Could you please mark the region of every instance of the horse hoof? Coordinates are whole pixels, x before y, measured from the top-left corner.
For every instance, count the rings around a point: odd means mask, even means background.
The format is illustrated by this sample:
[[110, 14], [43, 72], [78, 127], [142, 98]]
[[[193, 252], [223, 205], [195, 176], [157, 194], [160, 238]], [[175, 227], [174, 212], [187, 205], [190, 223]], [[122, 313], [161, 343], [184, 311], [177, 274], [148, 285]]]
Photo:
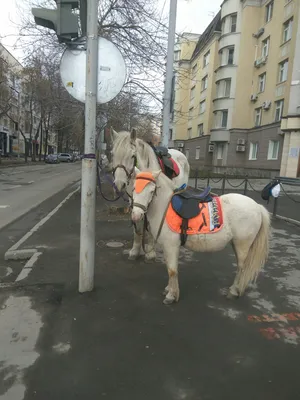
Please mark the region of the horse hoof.
[[134, 261], [138, 259], [139, 255], [140, 254], [131, 254], [129, 252], [129, 254], [128, 260], [130, 260]]
[[163, 301], [164, 304], [166, 305], [170, 305], [174, 303], [175, 301], [175, 299], [165, 298]]
[[240, 295], [236, 294], [233, 293], [229, 290], [227, 294], [227, 299], [233, 300], [231, 299], [234, 299], [235, 300], [239, 298], [239, 296]]

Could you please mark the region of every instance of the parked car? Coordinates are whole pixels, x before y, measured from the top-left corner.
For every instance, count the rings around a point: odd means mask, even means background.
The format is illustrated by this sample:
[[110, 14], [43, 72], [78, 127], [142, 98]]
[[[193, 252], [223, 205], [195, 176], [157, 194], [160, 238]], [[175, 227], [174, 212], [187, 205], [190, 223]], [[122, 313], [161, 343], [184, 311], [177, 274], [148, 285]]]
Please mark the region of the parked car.
[[45, 161], [47, 163], [52, 164], [56, 164], [60, 162], [59, 158], [57, 154], [50, 154], [46, 156]]
[[74, 160], [72, 155], [68, 153], [60, 153], [59, 155], [58, 153], [58, 158], [60, 162], [73, 162]]

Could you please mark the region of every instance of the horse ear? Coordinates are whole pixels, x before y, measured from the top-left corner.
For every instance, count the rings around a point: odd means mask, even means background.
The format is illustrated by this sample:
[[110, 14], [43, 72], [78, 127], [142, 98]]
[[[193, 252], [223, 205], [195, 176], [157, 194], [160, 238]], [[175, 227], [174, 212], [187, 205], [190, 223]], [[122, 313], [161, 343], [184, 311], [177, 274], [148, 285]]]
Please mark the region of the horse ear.
[[133, 128], [131, 132], [131, 141], [134, 141], [132, 142], [136, 141], [137, 135], [136, 129]]
[[162, 171], [160, 170], [156, 171], [152, 172], [152, 173], [154, 177], [155, 178], [156, 178], [160, 175]]
[[110, 138], [112, 143], [115, 141], [118, 135], [118, 133], [114, 130], [112, 126], [110, 128]]

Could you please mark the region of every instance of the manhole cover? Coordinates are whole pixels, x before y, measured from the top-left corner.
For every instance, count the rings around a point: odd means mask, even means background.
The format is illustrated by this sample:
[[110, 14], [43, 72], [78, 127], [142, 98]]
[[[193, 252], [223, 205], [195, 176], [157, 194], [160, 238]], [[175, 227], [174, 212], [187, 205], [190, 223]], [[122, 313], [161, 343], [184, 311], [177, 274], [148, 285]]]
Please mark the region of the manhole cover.
[[125, 245], [121, 242], [107, 242], [106, 245], [108, 247], [115, 248], [119, 248], [124, 246]]

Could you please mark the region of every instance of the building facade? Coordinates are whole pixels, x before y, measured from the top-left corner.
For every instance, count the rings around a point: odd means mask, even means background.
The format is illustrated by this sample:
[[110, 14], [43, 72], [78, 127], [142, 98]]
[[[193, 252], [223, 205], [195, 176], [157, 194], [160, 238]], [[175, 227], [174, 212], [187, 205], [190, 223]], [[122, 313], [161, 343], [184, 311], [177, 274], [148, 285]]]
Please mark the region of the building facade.
[[[222, 3], [220, 12], [200, 37], [193, 53], [187, 64], [190, 75], [189, 93], [176, 93], [175, 99], [189, 98], [189, 103], [186, 108], [190, 111], [188, 122], [182, 130], [186, 132], [177, 137], [175, 128], [174, 147], [183, 149], [189, 158], [191, 165], [210, 169], [218, 173], [244, 173], [260, 176], [271, 176], [278, 175], [297, 176], [299, 158], [300, 136], [295, 126], [298, 122], [300, 98], [299, 93], [300, 78], [299, 73], [299, 4], [299, 0], [226, 0]], [[177, 83], [177, 90], [184, 92], [186, 88]], [[175, 100], [174, 114], [179, 107]], [[193, 98], [196, 103], [196, 113], [194, 109]], [[179, 124], [184, 124], [183, 120], [179, 118]]]
[[45, 149], [45, 135], [41, 126], [41, 114], [36, 104], [33, 104], [32, 96], [28, 92], [26, 82], [26, 77], [23, 73], [23, 66], [4, 46], [0, 44], [0, 141], [0, 156], [19, 156], [25, 154], [25, 140], [27, 143], [28, 149], [28, 153], [31, 157], [35, 146], [35, 154], [38, 155], [40, 151], [48, 153], [57, 151], [57, 136], [55, 132], [48, 132], [48, 140], [47, 149]]

